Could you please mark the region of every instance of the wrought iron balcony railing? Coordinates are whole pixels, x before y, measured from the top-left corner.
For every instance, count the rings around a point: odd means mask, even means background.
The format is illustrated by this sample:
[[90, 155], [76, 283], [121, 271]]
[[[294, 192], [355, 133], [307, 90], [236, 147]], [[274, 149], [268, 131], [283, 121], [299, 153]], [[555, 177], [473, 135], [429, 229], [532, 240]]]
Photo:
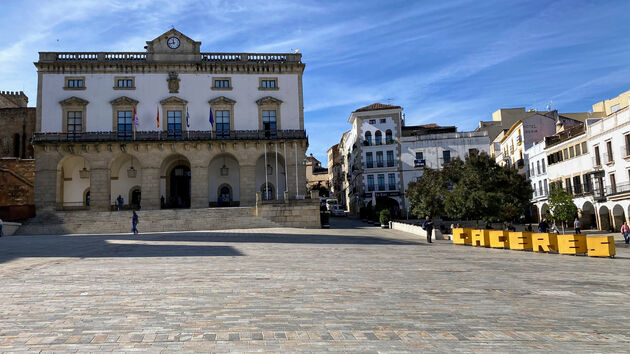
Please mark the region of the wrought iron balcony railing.
[[305, 130], [279, 130], [275, 131], [257, 130], [234, 130], [227, 133], [223, 132], [219, 134], [209, 131], [182, 131], [181, 135], [175, 134], [170, 134], [166, 131], [140, 131], [131, 136], [120, 135], [116, 132], [95, 132], [73, 133], [33, 133], [33, 144], [41, 143], [94, 142], [148, 142], [171, 141], [214, 141], [237, 140], [270, 140], [293, 139], [303, 139], [307, 138]]

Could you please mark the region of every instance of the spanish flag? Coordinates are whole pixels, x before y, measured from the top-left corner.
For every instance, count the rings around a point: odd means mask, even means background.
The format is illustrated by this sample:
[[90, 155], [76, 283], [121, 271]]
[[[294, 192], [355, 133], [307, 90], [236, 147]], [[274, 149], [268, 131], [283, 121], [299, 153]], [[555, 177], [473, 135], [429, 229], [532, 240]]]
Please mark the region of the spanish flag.
[[157, 126], [159, 129], [160, 125], [159, 112], [159, 107], [157, 107]]

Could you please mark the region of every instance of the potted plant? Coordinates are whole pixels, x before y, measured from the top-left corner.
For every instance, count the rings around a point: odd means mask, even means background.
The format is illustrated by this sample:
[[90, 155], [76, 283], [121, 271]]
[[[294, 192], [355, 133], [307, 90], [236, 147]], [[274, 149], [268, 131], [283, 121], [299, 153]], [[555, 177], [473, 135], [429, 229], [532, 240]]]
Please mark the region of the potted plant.
[[390, 215], [390, 214], [389, 210], [385, 209], [380, 212], [380, 220], [381, 228], [383, 228], [384, 229], [389, 227]]

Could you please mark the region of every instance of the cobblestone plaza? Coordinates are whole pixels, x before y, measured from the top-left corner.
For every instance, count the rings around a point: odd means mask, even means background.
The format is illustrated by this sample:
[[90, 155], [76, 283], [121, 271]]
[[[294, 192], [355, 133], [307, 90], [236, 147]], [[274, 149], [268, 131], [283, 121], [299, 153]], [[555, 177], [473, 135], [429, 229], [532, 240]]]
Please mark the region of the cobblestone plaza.
[[370, 227], [347, 220], [333, 220], [333, 230], [269, 229], [127, 235], [16, 236], [0, 238], [0, 352], [31, 351], [234, 351], [297, 352], [301, 351], [392, 352], [526, 352], [550, 350], [564, 352], [626, 352], [630, 343], [630, 324], [626, 301], [629, 297], [630, 252], [619, 243], [615, 259], [568, 256], [456, 246], [445, 240], [430, 245], [410, 234]]

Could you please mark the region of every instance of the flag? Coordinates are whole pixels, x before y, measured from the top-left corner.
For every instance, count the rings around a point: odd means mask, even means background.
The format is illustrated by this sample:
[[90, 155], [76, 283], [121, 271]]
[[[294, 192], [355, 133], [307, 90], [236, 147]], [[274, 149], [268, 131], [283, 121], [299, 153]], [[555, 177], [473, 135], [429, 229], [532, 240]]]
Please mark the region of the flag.
[[160, 125], [159, 112], [159, 107], [157, 107], [157, 126], [159, 129]]
[[189, 128], [190, 127], [189, 122], [190, 117], [189, 115], [188, 106], [186, 106], [186, 126]]
[[136, 107], [134, 107], [133, 112], [133, 119], [132, 117], [135, 126], [138, 126], [139, 124], [139, 119], [137, 114]]
[[212, 109], [210, 106], [209, 118], [210, 126], [212, 127], [214, 123], [213, 115], [212, 113]]

